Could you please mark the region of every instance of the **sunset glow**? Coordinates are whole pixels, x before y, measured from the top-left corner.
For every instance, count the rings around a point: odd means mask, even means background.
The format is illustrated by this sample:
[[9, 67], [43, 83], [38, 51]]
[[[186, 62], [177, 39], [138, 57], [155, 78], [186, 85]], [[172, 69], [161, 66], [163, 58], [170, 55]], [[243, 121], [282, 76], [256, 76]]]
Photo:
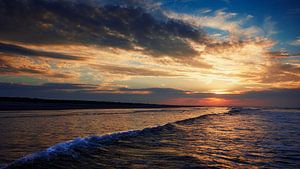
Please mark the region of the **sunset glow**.
[[[60, 5], [60, 1], [53, 1], [41, 0], [38, 4], [29, 0], [11, 5], [9, 1], [0, 2], [1, 12], [0, 21], [2, 25], [0, 31], [0, 74], [1, 90], [8, 92], [0, 92], [2, 96], [31, 96], [23, 90], [27, 88], [44, 91], [36, 93], [32, 97], [94, 100], [154, 103], [180, 103], [174, 100], [182, 98], [193, 100], [193, 104], [202, 105], [230, 105], [238, 103], [232, 100], [250, 99], [265, 100], [264, 103], [275, 104], [280, 97], [289, 98], [288, 93], [299, 93], [300, 84], [299, 39], [299, 24], [292, 21], [299, 21], [299, 15], [289, 14], [289, 20], [281, 17], [273, 17], [278, 11], [260, 14], [264, 8], [242, 12], [237, 9], [245, 7], [239, 2], [225, 4], [225, 9], [222, 1], [216, 2], [215, 6], [208, 8], [209, 3], [200, 1], [177, 2], [161, 1], [134, 1], [130, 3], [123, 1], [64, 1], [64, 6], [59, 9], [55, 7]], [[259, 94], [266, 92], [275, 93], [276, 97], [262, 98]], [[285, 6], [281, 9], [287, 12], [293, 7]], [[9, 92], [10, 87], [20, 92]], [[182, 5], [190, 10], [181, 9]], [[283, 6], [278, 2], [277, 6]], [[83, 4], [86, 8], [80, 8]], [[19, 8], [25, 9], [19, 12]]]
[[228, 100], [220, 98], [204, 98], [206, 99], [199, 100], [199, 104], [207, 105], [212, 106], [221, 106], [230, 105], [230, 100]]

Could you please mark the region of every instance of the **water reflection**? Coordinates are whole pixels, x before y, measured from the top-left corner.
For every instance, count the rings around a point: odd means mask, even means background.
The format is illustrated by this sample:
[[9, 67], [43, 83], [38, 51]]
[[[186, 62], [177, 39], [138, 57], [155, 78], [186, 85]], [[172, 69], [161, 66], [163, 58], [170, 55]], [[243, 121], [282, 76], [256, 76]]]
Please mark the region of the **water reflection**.
[[[107, 130], [111, 127], [117, 124], [118, 128], [127, 129], [144, 126], [143, 128], [151, 123], [156, 124], [165, 121], [177, 121], [177, 122], [158, 127], [143, 130], [138, 132], [126, 133], [119, 137], [111, 136], [104, 139], [100, 137], [95, 137], [83, 140], [75, 141], [64, 146], [63, 151], [58, 148], [53, 147], [54, 153], [47, 153], [37, 156], [33, 162], [29, 162], [25, 160], [10, 166], [10, 168], [55, 168], [59, 167], [64, 168], [116, 168], [121, 166], [125, 168], [204, 168], [212, 167], [213, 168], [299, 168], [300, 164], [300, 113], [296, 113], [265, 110], [244, 111], [240, 112], [219, 114], [212, 114], [210, 113], [226, 111], [226, 108], [207, 108], [209, 109], [195, 110], [178, 113], [169, 111], [167, 112], [138, 114], [134, 115], [129, 113], [125, 113], [117, 119], [119, 115], [108, 116], [115, 122], [101, 123], [95, 123], [89, 127], [84, 122], [76, 121], [76, 123], [88, 128], [102, 123], [102, 128], [94, 128], [97, 132]], [[201, 114], [211, 114], [187, 120], [187, 116], [194, 117]], [[73, 133], [81, 129], [74, 125], [72, 128]], [[179, 118], [186, 119], [178, 122]], [[91, 123], [95, 117], [90, 119]]]
[[243, 113], [231, 115], [214, 115], [199, 119], [198, 119], [189, 125], [176, 126], [183, 130], [186, 134], [185, 143], [185, 148], [190, 151], [188, 153], [210, 166], [225, 168], [238, 168], [261, 167], [266, 166], [280, 168], [282, 163], [297, 167], [299, 167], [300, 153], [300, 129], [299, 125], [300, 119], [300, 115], [296, 114], [292, 115], [284, 113], [268, 113], [258, 112], [256, 113]]
[[50, 146], [64, 141], [73, 139], [77, 137], [85, 137], [93, 135], [101, 135], [114, 132], [141, 129], [147, 127], [159, 125], [184, 119], [198, 116], [209, 113], [226, 111], [226, 108], [201, 108], [197, 109], [189, 108], [176, 108], [174, 109], [140, 109], [92, 110], [83, 110], [37, 111], [20, 111], [0, 112], [0, 163], [6, 163], [21, 157], [30, 153], [42, 150]]

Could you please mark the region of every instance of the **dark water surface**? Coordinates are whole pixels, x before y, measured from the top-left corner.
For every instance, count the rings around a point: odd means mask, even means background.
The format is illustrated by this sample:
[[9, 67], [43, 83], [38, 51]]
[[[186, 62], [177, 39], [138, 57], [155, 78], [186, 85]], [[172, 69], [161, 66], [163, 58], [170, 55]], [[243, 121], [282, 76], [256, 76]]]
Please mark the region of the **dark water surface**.
[[[74, 112], [67, 111], [52, 113], [48, 113], [46, 117], [40, 113], [40, 117], [32, 117], [36, 113], [15, 113], [15, 115], [1, 115], [1, 158], [3, 162], [10, 162], [14, 158], [19, 157], [13, 153], [24, 152], [33, 152], [35, 148], [40, 150], [45, 146], [60, 142], [60, 143], [45, 150], [21, 158], [7, 166], [7, 168], [300, 168], [300, 111], [291, 109], [244, 109], [228, 112], [227, 108], [203, 108], [186, 110], [180, 109], [148, 110], [135, 112], [131, 110], [115, 110], [115, 115], [109, 110], [101, 114], [95, 110], [89, 110], [88, 115], [78, 110]], [[98, 136], [107, 133], [130, 130], [139, 129], [138, 130], [116, 133], [110, 135]], [[78, 138], [73, 141], [61, 142], [79, 136], [84, 138]], [[3, 139], [3, 135], [7, 135], [9, 139]], [[18, 147], [16, 151], [12, 151], [12, 147]], [[8, 128], [3, 129], [5, 122]], [[166, 124], [158, 127], [151, 126]], [[13, 132], [19, 132], [20, 136]], [[2, 153], [2, 149], [7, 153]]]
[[169, 108], [165, 109], [99, 109], [77, 110], [61, 110], [9, 111], [0, 111], [0, 164], [9, 163], [26, 155], [43, 150], [53, 145], [80, 137], [83, 138], [90, 136], [98, 136], [116, 132], [141, 129], [148, 127], [152, 127], [189, 118], [200, 116], [206, 114], [217, 112], [221, 113], [226, 112], [227, 108]]

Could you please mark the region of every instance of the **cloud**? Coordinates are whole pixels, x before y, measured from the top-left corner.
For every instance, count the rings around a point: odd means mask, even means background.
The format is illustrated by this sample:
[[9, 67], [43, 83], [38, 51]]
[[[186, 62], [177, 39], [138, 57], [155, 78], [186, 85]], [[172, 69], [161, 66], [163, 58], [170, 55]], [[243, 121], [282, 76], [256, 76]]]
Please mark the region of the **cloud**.
[[[1, 77], [8, 76], [15, 78], [19, 76], [26, 76], [21, 80], [30, 81], [38, 78], [44, 81], [95, 84], [105, 87], [109, 87], [116, 92], [130, 92], [116, 89], [121, 86], [136, 88], [166, 86], [195, 92], [238, 93], [253, 90], [265, 90], [271, 88], [294, 87], [299, 85], [299, 59], [283, 51], [271, 52], [276, 42], [268, 37], [276, 32], [274, 20], [269, 17], [265, 18], [264, 27], [259, 28], [247, 22], [254, 16], [240, 14], [224, 10], [209, 11], [211, 9], [201, 9], [196, 15], [176, 13], [163, 8], [162, 1], [134, 0], [1, 0], [0, 5], [0, 67]], [[208, 34], [203, 30], [212, 31], [213, 35]], [[131, 91], [146, 93], [149, 91]]]
[[0, 42], [0, 53], [2, 53], [2, 55], [11, 56], [9, 55], [16, 56], [20, 56], [37, 57], [41, 57], [54, 59], [69, 60], [84, 60], [84, 58], [78, 56], [74, 56], [60, 53], [54, 52], [41, 51], [37, 50], [31, 49], [13, 44], [3, 43]]
[[[20, 84], [4, 83], [0, 83], [1, 88], [6, 89], [11, 92], [12, 95], [19, 95], [16, 93], [20, 92], [21, 95], [25, 94], [24, 96], [28, 97], [25, 95], [32, 93], [34, 97], [34, 94], [40, 94], [46, 96], [47, 94], [51, 95], [53, 91], [54, 93], [57, 92], [64, 94], [62, 93], [67, 92], [85, 91], [97, 89], [98, 86], [85, 84], [81, 84], [61, 83], [45, 83], [41, 85], [34, 85]], [[3, 95], [9, 95], [9, 92], [4, 92], [7, 93]]]
[[15, 62], [16, 57], [11, 57], [6, 55], [2, 55], [0, 52], [0, 71], [1, 75], [7, 75], [18, 76], [25, 75], [29, 76], [38, 77], [60, 79], [70, 79], [74, 77], [74, 72], [73, 74], [67, 73], [63, 73], [56, 70], [52, 70], [49, 66], [49, 64], [43, 63], [41, 62], [31, 61], [27, 58], [18, 57], [18, 62]]
[[273, 35], [278, 33], [276, 29], [276, 25], [277, 23], [273, 21], [271, 16], [269, 16], [265, 18], [263, 22], [263, 28], [265, 36], [269, 37]]
[[284, 50], [279, 50], [281, 51], [272, 51], [265, 54], [270, 55], [270, 57], [278, 59], [279, 58], [286, 58], [290, 56], [291, 56], [288, 52]]
[[74, 77], [71, 75], [69, 75], [56, 72], [50, 71], [44, 70], [46, 71], [36, 69], [32, 67], [28, 68], [24, 67], [16, 68], [18, 67], [13, 67], [9, 65], [2, 64], [0, 60], [0, 73], [7, 75], [12, 75], [16, 76], [21, 75], [29, 75], [34, 76], [36, 75], [44, 77], [59, 78], [61, 79], [62, 78], [64, 79]]
[[290, 45], [296, 46], [300, 46], [300, 37], [297, 38], [297, 39], [291, 42], [290, 41]]
[[147, 68], [133, 67], [126, 66], [111, 65], [105, 64], [107, 65], [90, 65], [94, 68], [106, 73], [111, 74], [116, 74], [132, 76], [180, 76], [180, 74], [173, 73], [165, 71], [156, 70], [146, 69]]
[[[261, 81], [264, 83], [273, 84], [280, 82], [284, 84], [284, 83], [288, 82], [291, 83], [295, 83], [296, 86], [299, 86], [300, 78], [300, 66], [295, 65], [291, 64], [278, 63], [274, 63], [267, 67], [266, 68], [266, 72], [261, 75], [262, 77]], [[288, 84], [291, 86], [292, 86], [292, 84]]]
[[0, 29], [0, 39], [7, 41], [11, 41], [36, 44], [86, 44], [97, 45], [103, 47], [111, 47], [129, 50], [140, 50], [147, 54], [157, 57], [166, 55], [172, 57], [187, 57], [196, 55], [197, 53], [189, 44], [187, 40], [201, 42], [205, 38], [205, 34], [202, 30], [196, 29], [180, 21], [167, 18], [167, 17], [159, 19], [148, 12], [145, 8], [128, 4], [125, 6], [120, 6], [113, 4], [106, 4], [103, 6], [95, 1], [45, 0], [38, 1], [30, 0], [25, 1], [17, 0], [3, 0], [0, 4], [0, 24], [2, 25]]
[[198, 9], [200, 10], [196, 11], [202, 14], [204, 14], [212, 12], [212, 10], [208, 8], [201, 8], [203, 9]]
[[291, 54], [289, 53], [285, 50], [280, 50], [278, 51], [273, 51], [266, 53], [268, 55], [273, 58], [277, 59], [281, 59], [295, 57], [299, 57], [300, 55], [300, 53], [293, 53]]
[[181, 14], [173, 12], [165, 12], [165, 13], [169, 18], [181, 20], [194, 26], [199, 28], [203, 27], [207, 27], [211, 28], [228, 32], [234, 39], [238, 39], [241, 37], [253, 37], [259, 34], [262, 30], [257, 27], [253, 26], [248, 27], [244, 27], [244, 23], [251, 18], [247, 17], [245, 18], [247, 19], [236, 19], [238, 13], [226, 12], [223, 10], [216, 10], [213, 16], [196, 16], [185, 14]]
[[176, 95], [176, 97], [170, 98], [163, 102], [167, 104], [196, 105], [200, 105], [221, 106], [219, 105], [228, 106], [258, 106], [289, 107], [299, 107], [300, 102], [299, 101], [300, 93], [300, 89], [273, 88], [273, 89], [264, 90], [258, 91], [250, 91], [238, 94], [224, 94], [202, 93], [198, 93], [186, 94]]

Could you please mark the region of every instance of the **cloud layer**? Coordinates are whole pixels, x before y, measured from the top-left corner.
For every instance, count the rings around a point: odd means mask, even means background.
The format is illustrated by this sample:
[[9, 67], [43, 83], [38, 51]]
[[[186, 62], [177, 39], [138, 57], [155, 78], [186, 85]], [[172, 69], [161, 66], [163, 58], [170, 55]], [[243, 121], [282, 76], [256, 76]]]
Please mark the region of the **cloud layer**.
[[[299, 54], [288, 52], [284, 49], [275, 50], [277, 43], [271, 37], [279, 32], [274, 18], [268, 16], [263, 19], [261, 27], [250, 23], [255, 16], [248, 14], [241, 14], [223, 9], [214, 10], [207, 8], [201, 8], [197, 14], [183, 13], [164, 8], [161, 1], [130, 0], [1, 0], [0, 8], [0, 82], [14, 82], [31, 83], [37, 80], [45, 88], [50, 83], [59, 83], [71, 85], [76, 84], [84, 84], [94, 86], [88, 90], [88, 98], [102, 98], [96, 94], [102, 93], [106, 95], [105, 99], [115, 100], [123, 94], [126, 99], [128, 94], [133, 97], [129, 99], [144, 97], [137, 94], [148, 94], [150, 102], [150, 96], [163, 98], [158, 101], [172, 103], [198, 103], [199, 99], [208, 104], [215, 101], [216, 94], [222, 94], [223, 99], [231, 99], [224, 94], [234, 94], [272, 90], [284, 88], [292, 90], [300, 88], [300, 69]], [[87, 89], [79, 89], [75, 92], [72, 88], [72, 97], [76, 95], [87, 94]], [[164, 92], [164, 96], [150, 94]], [[297, 39], [289, 44], [297, 45]], [[186, 92], [199, 94], [187, 95]], [[166, 90], [171, 94], [166, 97]], [[37, 83], [34, 88], [39, 91]], [[177, 96], [172, 100], [170, 95]]]
[[0, 29], [0, 37], [2, 40], [22, 42], [23, 43], [48, 44], [55, 44], [59, 43], [64, 44], [78, 44], [76, 43], [98, 45], [102, 47], [114, 47], [129, 50], [141, 50], [144, 52], [158, 57], [162, 55], [185, 57], [197, 54], [186, 40], [190, 40], [200, 42], [205, 39], [205, 35], [201, 30], [197, 30], [190, 26], [180, 21], [166, 18], [159, 20], [148, 13], [142, 7], [110, 5], [103, 6], [87, 1], [51, 0], [53, 1], [43, 0], [39, 1], [29, 0], [24, 1], [18, 0], [5, 0], [0, 2], [0, 24], [2, 25]]
[[84, 58], [76, 56], [73, 56], [61, 53], [53, 52], [41, 51], [30, 49], [12, 44], [2, 43], [0, 41], [0, 53], [5, 54], [8, 56], [18, 56], [18, 55], [30, 57], [42, 57], [55, 59], [68, 60], [84, 60]]

